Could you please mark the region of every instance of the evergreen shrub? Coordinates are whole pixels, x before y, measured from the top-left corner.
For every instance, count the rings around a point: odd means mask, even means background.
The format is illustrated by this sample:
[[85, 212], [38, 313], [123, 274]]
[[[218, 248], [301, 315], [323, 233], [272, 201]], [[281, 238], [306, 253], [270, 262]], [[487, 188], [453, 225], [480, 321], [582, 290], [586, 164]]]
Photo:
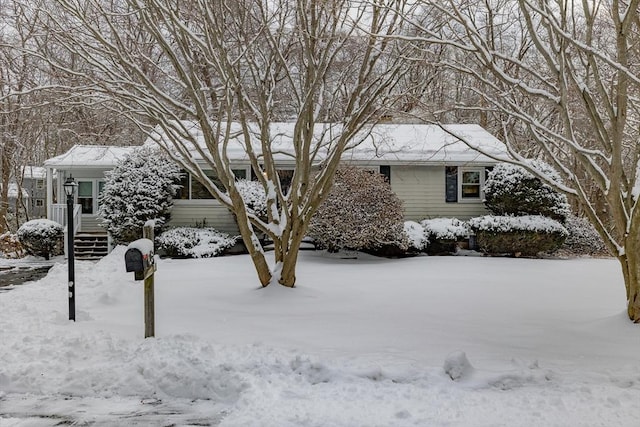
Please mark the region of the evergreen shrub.
[[127, 243], [141, 238], [143, 225], [149, 220], [155, 220], [156, 233], [160, 232], [161, 228], [170, 218], [170, 210], [173, 204], [173, 197], [180, 185], [178, 184], [181, 176], [180, 167], [157, 149], [142, 146], [136, 149], [118, 163], [112, 171], [106, 172], [106, 179], [103, 191], [99, 197], [99, 215], [102, 219], [102, 226], [107, 228], [116, 243]]
[[267, 220], [267, 200], [266, 193], [262, 184], [258, 181], [254, 181], [243, 179], [241, 179], [235, 182], [235, 187], [240, 194], [249, 212], [264, 220]]
[[[522, 167], [506, 163], [501, 163], [496, 165], [488, 175], [485, 185], [485, 205], [493, 215], [540, 215], [552, 218], [563, 223], [570, 212], [570, 210], [566, 195], [562, 194]], [[560, 177], [556, 171], [544, 162], [538, 161], [532, 161], [532, 167], [541, 172], [555, 182], [561, 182]]]
[[576, 255], [609, 256], [610, 254], [601, 237], [590, 222], [585, 218], [573, 215], [569, 215], [564, 225], [568, 232], [568, 235], [563, 245], [562, 249]]
[[53, 255], [58, 255], [63, 253], [63, 242], [64, 230], [63, 226], [56, 222], [46, 219], [36, 219], [24, 223], [17, 231], [17, 236], [20, 243], [29, 255], [41, 256], [48, 260]]
[[462, 240], [466, 240], [469, 234], [469, 230], [466, 223], [456, 218], [435, 218], [421, 221], [421, 225], [423, 226], [428, 244], [426, 252], [431, 255], [453, 253], [456, 251], [457, 243]]
[[416, 252], [422, 252], [426, 250], [428, 245], [428, 241], [423, 227], [420, 223], [413, 221], [405, 221], [404, 226], [404, 232], [407, 241], [408, 247], [407, 251], [415, 253]]
[[308, 233], [315, 241], [316, 247], [334, 252], [341, 250], [360, 250], [377, 255], [396, 256], [404, 254], [408, 247], [404, 230], [404, 223], [401, 200], [397, 197], [383, 176], [373, 171], [354, 167], [344, 167], [337, 170], [331, 191], [312, 219]]
[[489, 215], [470, 219], [468, 223], [470, 228], [476, 236], [476, 243], [480, 250], [489, 254], [507, 254], [517, 256], [535, 256], [542, 252], [554, 252], [562, 246], [568, 234], [564, 226], [557, 221], [540, 215], [514, 216], [493, 216]]

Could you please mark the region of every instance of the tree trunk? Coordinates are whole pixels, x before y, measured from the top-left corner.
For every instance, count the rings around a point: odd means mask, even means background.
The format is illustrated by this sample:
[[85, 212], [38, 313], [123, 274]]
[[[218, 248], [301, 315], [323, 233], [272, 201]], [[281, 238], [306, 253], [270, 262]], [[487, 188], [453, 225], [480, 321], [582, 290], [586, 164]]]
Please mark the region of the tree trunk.
[[272, 276], [271, 271], [268, 264], [266, 260], [263, 252], [254, 250], [249, 250], [249, 252], [259, 278], [261, 284], [264, 288], [269, 284]]
[[[627, 257], [620, 257], [619, 259], [622, 265], [627, 293], [628, 308], [627, 308], [629, 319], [635, 323], [640, 323], [640, 284], [638, 270], [637, 260], [633, 261]], [[630, 258], [637, 258], [636, 255]]]
[[282, 285], [291, 288], [295, 286], [296, 278], [296, 273], [295, 275], [297, 261], [299, 252], [300, 242], [296, 243], [298, 244], [294, 244], [288, 248], [288, 251], [284, 255], [282, 266], [281, 275], [278, 282]]
[[628, 304], [627, 308], [629, 319], [635, 323], [640, 323], [640, 257], [638, 239], [638, 235], [632, 232], [626, 240], [625, 251], [625, 255], [618, 257], [622, 267], [626, 290]]
[[9, 224], [6, 218], [9, 210], [9, 200], [8, 193], [9, 179], [9, 175], [4, 173], [5, 169], [5, 159], [2, 160], [3, 165], [0, 183], [0, 235], [9, 230]]
[[[237, 222], [243, 241], [250, 255], [258, 276], [260, 282], [263, 287], [268, 286], [272, 278], [272, 274], [266, 259], [261, 245], [249, 221], [237, 219]], [[246, 219], [246, 208], [240, 195], [235, 191], [231, 191], [231, 197], [235, 212], [238, 212], [237, 217], [242, 214]]]
[[282, 266], [278, 283], [283, 286], [289, 287], [291, 288], [295, 286], [296, 280], [296, 267], [301, 243], [307, 228], [303, 225], [303, 221], [298, 218], [298, 219], [291, 221], [293, 222], [290, 234], [285, 234], [286, 240], [283, 242], [281, 258]]

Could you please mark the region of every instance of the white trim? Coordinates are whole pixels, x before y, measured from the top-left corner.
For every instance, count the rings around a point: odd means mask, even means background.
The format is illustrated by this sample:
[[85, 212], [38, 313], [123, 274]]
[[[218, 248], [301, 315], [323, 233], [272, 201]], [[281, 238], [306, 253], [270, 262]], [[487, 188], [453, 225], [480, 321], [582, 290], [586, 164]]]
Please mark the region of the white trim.
[[173, 205], [176, 206], [221, 206], [220, 202], [215, 199], [173, 199]]

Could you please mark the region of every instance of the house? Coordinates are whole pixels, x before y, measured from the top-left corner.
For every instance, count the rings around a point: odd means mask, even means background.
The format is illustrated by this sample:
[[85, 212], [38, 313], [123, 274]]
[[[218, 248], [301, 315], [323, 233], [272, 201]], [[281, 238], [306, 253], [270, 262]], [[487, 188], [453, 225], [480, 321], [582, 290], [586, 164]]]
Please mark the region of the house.
[[[454, 217], [466, 219], [487, 213], [483, 203], [483, 188], [487, 169], [496, 163], [498, 158], [506, 158], [507, 154], [502, 143], [478, 125], [447, 125], [446, 130], [437, 125], [409, 124], [378, 124], [362, 138], [361, 143], [343, 155], [342, 162], [375, 170], [387, 176], [394, 191], [404, 203], [405, 218], [410, 221], [436, 217]], [[79, 185], [76, 197], [83, 232], [99, 232], [98, 198], [105, 181], [105, 172], [112, 169], [118, 161], [129, 153], [134, 147], [79, 146], [73, 147], [66, 153], [46, 161], [47, 181], [48, 218], [64, 223], [64, 200], [56, 200], [53, 194], [64, 195], [62, 186], [67, 177], [72, 176]], [[197, 180], [185, 173], [182, 190], [174, 201], [170, 225], [181, 226], [207, 225], [232, 234], [238, 233], [233, 215], [216, 201]], [[290, 142], [294, 124], [289, 123], [276, 123], [271, 131], [274, 136], [273, 146], [279, 153], [276, 158], [283, 180], [292, 174], [295, 163]], [[249, 178], [252, 172], [246, 153], [238, 145], [228, 150], [231, 166], [237, 178]], [[195, 124], [190, 130], [198, 142], [205, 144]], [[155, 144], [165, 136], [160, 133], [146, 140], [146, 144]], [[191, 153], [204, 166], [201, 154], [194, 148]], [[58, 177], [57, 184], [54, 192], [52, 176], [56, 172]], [[467, 144], [480, 148], [486, 155], [472, 149]], [[316, 132], [328, 132], [325, 127]]]
[[8, 192], [9, 212], [13, 214], [19, 213], [22, 221], [24, 213], [28, 219], [42, 218], [46, 217], [46, 172], [44, 168], [33, 166], [25, 166], [21, 168], [21, 174], [17, 177], [12, 174], [8, 187]]
[[27, 214], [31, 219], [46, 217], [46, 171], [44, 167], [30, 166], [24, 166], [22, 169], [21, 186], [29, 196], [26, 202]]
[[[29, 193], [25, 189], [20, 187], [17, 183], [11, 181], [8, 185], [7, 195], [8, 203], [8, 213], [14, 215], [20, 210], [18, 205], [24, 204], [29, 202]], [[2, 189], [2, 185], [0, 182], [0, 190]]]

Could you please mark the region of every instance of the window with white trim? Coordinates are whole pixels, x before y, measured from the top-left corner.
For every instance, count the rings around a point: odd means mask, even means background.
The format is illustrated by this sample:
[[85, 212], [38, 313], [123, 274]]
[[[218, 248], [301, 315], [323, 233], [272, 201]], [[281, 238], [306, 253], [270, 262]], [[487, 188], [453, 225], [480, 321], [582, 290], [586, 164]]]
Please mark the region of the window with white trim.
[[481, 202], [484, 197], [484, 188], [486, 176], [488, 168], [482, 167], [467, 167], [447, 166], [445, 169], [445, 198], [447, 203], [466, 202]]
[[465, 169], [460, 170], [460, 185], [459, 190], [460, 200], [480, 200], [482, 195], [483, 181], [482, 177], [483, 173], [483, 169]]

